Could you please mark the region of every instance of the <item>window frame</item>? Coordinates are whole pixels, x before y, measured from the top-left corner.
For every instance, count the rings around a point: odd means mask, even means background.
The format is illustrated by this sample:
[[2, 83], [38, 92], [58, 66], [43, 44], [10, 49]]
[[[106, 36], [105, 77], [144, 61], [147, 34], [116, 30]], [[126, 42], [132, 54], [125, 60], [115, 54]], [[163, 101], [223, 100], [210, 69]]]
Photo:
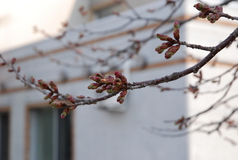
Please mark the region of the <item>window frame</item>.
[[99, 3], [95, 3], [91, 4], [89, 11], [90, 15], [89, 16], [89, 21], [94, 21], [92, 20], [100, 19], [108, 16], [100, 17], [102, 18], [97, 18], [95, 15], [95, 13], [101, 10], [106, 9], [112, 7], [116, 5], [118, 5], [119, 8], [120, 6], [120, 12], [123, 11], [125, 11], [127, 9], [125, 5], [122, 4], [124, 3], [117, 3], [113, 1], [109, 1], [111, 0]]
[[[26, 114], [25, 123], [25, 155], [25, 160], [30, 160], [30, 148], [31, 142], [30, 128], [31, 124], [30, 121], [31, 111], [34, 109], [38, 109], [49, 108], [53, 110], [53, 109], [57, 110], [56, 109], [51, 107], [47, 102], [39, 102], [41, 103], [37, 103], [31, 104], [26, 106], [26, 111], [25, 109]], [[71, 146], [71, 152], [70, 154], [71, 160], [74, 160], [74, 144], [75, 146], [74, 139], [74, 114], [75, 113], [71, 112], [71, 133], [70, 138], [71, 138], [70, 142]]]

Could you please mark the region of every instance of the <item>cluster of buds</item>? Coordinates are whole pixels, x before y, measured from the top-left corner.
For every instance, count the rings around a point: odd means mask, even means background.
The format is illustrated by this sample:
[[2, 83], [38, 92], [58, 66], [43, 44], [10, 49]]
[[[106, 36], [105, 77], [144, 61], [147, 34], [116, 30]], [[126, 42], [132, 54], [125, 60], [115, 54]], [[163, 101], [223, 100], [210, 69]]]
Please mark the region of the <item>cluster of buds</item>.
[[127, 93], [127, 90], [124, 89], [126, 89], [127, 81], [126, 77], [119, 72], [117, 71], [114, 73], [115, 77], [114, 77], [110, 75], [104, 76], [98, 73], [96, 75], [88, 77], [92, 80], [96, 82], [95, 83], [91, 83], [88, 87], [88, 89], [92, 89], [96, 91], [97, 93], [108, 92], [106, 93], [120, 92], [118, 99], [117, 97], [117, 102], [122, 103], [124, 102], [125, 97]]
[[[21, 69], [18, 65], [17, 69], [15, 69], [14, 64], [16, 63], [16, 59], [17, 58], [13, 57], [10, 63], [6, 62], [3, 58], [3, 62], [1, 64], [0, 62], [0, 66], [4, 66], [8, 64], [12, 66], [10, 67], [12, 68], [8, 69], [8, 72], [14, 72], [19, 73]], [[1, 54], [0, 57], [1, 58], [2, 58]], [[17, 79], [19, 78], [17, 77], [16, 77]]]
[[[51, 108], [61, 108], [65, 107], [62, 113], [61, 114], [61, 118], [64, 118], [68, 113], [76, 108], [75, 101], [75, 100], [72, 95], [68, 94], [65, 95], [65, 100], [58, 100], [59, 94], [60, 96], [57, 85], [52, 81], [51, 80], [49, 84], [44, 81], [41, 79], [39, 80], [38, 81], [38, 85], [41, 89], [48, 90], [49, 92], [44, 98], [45, 100], [50, 99], [50, 100], [49, 104], [53, 107]], [[31, 79], [32, 83], [36, 82], [35, 81], [35, 80], [32, 76]]]
[[174, 24], [174, 28], [173, 33], [174, 38], [172, 38], [166, 35], [160, 34], [155, 35], [158, 36], [156, 37], [163, 41], [168, 41], [159, 46], [155, 48], [155, 51], [160, 54], [165, 50], [167, 49], [166, 53], [165, 54], [165, 58], [168, 59], [170, 58], [179, 50], [180, 46], [180, 41], [179, 43], [180, 37], [180, 33], [179, 29], [180, 25], [178, 21], [177, 20]]
[[178, 125], [178, 129], [181, 130], [184, 128], [187, 128], [188, 127], [187, 120], [183, 115], [181, 118], [174, 122], [176, 126], [177, 125]]
[[223, 10], [222, 6], [217, 6], [213, 8], [210, 7], [206, 5], [199, 3], [198, 3], [194, 5], [195, 8], [200, 11], [199, 13], [199, 17], [202, 18], [207, 18], [211, 23], [215, 23], [221, 16], [221, 14]]

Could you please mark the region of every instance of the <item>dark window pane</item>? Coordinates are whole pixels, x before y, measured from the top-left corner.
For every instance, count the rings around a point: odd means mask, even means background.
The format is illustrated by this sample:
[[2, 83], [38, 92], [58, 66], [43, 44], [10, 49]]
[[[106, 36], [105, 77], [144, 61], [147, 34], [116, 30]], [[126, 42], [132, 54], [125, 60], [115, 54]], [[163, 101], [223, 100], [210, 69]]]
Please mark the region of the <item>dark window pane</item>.
[[7, 113], [0, 113], [0, 159], [3, 160], [8, 160], [8, 156], [9, 152], [8, 150], [9, 148], [9, 114]]
[[44, 160], [48, 159], [59, 160], [70, 160], [71, 158], [71, 136], [70, 115], [66, 116], [66, 118], [62, 119], [60, 119], [60, 117], [61, 111], [57, 109], [47, 108], [36, 109], [32, 110], [31, 115], [31, 148], [30, 155], [31, 159], [38, 160]]
[[[58, 146], [58, 154], [59, 160], [70, 160], [71, 158], [71, 121], [70, 114], [69, 114], [63, 119], [61, 119], [59, 118], [58, 129], [59, 129], [58, 134], [59, 132], [58, 141], [59, 145]], [[59, 116], [60, 117], [61, 111], [59, 111], [58, 118]]]

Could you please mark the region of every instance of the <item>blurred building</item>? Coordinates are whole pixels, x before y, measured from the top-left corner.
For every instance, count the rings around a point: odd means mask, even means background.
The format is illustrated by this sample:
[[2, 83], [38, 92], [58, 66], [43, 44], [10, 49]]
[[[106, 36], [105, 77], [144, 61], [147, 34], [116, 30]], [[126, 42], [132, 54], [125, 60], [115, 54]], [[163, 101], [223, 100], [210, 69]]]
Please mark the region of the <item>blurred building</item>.
[[[237, 133], [226, 129], [221, 136], [216, 133], [209, 135], [202, 133], [195, 133], [183, 136], [169, 136], [175, 132], [169, 132], [161, 134], [160, 129], [176, 128], [173, 123], [165, 123], [187, 115], [192, 115], [205, 109], [219, 98], [221, 94], [201, 96], [194, 100], [194, 95], [181, 92], [162, 92], [156, 87], [149, 87], [138, 90], [130, 91], [124, 104], [120, 105], [113, 98], [95, 105], [85, 106], [79, 106], [64, 119], [59, 119], [61, 110], [51, 108], [45, 100], [43, 94], [24, 85], [15, 79], [15, 74], [7, 72], [8, 67], [0, 67], [0, 159], [19, 160], [70, 160], [135, 160], [166, 160], [189, 160], [212, 159], [221, 160], [225, 159], [236, 160], [238, 156], [237, 145], [233, 145], [224, 139], [228, 138], [237, 141]], [[123, 17], [136, 16], [134, 11], [128, 10], [128, 6], [107, 0], [92, 0], [64, 1], [54, 0], [32, 1], [28, 0], [18, 1], [0, 1], [1, 6], [0, 17], [0, 52], [8, 61], [13, 57], [17, 58], [16, 66], [21, 66], [21, 74], [26, 76], [29, 80], [32, 75], [36, 80], [42, 79], [48, 82], [52, 80], [58, 84], [61, 93], [69, 93], [75, 96], [79, 95], [98, 96], [95, 92], [86, 88], [92, 81], [87, 78], [93, 73], [107, 71], [108, 67], [97, 63], [93, 65], [87, 57], [98, 57], [103, 59], [115, 49], [123, 49], [131, 43], [128, 39], [137, 39], [146, 38], [153, 33], [152, 29], [160, 22], [149, 22], [145, 28], [146, 20], [133, 21], [130, 25], [126, 25], [130, 19]], [[195, 64], [196, 60], [187, 58], [187, 55], [191, 55], [198, 59], [204, 57], [207, 53], [182, 47], [171, 60], [165, 60], [163, 55], [159, 55], [153, 50], [162, 42], [155, 38], [142, 47], [139, 54], [119, 67], [128, 78], [130, 82], [147, 80], [161, 77], [187, 68]], [[210, 46], [214, 46], [227, 37], [237, 26], [237, 22], [222, 19], [218, 22], [211, 24], [205, 20], [197, 19], [181, 27], [181, 39], [190, 43]], [[128, 0], [129, 4], [143, 17], [152, 17], [165, 20], [172, 9], [171, 5], [165, 6], [165, 0], [156, 1]], [[235, 44], [221, 52], [218, 57], [216, 67], [208, 64], [203, 70], [203, 76], [212, 77], [229, 68], [237, 62], [238, 55], [234, 55], [237, 50]], [[182, 20], [197, 14], [197, 10], [192, 7], [197, 1], [185, 1], [178, 11], [173, 15], [173, 19]], [[198, 123], [207, 122], [221, 118], [230, 112], [226, 109], [220, 109], [217, 111], [204, 115]], [[196, 82], [196, 78], [189, 76], [164, 85], [177, 88], [185, 87]], [[237, 6], [234, 2], [223, 9], [231, 15], [237, 15]], [[54, 38], [64, 29], [66, 22], [70, 25], [66, 26], [69, 31], [60, 42]], [[161, 33], [169, 30], [174, 23], [168, 23], [154, 33]], [[70, 43], [79, 43], [77, 50], [65, 46]], [[216, 88], [218, 85], [211, 84], [206, 86], [204, 90]], [[43, 34], [33, 32], [34, 25], [39, 30], [44, 30]], [[112, 15], [112, 11], [120, 12], [122, 16]], [[227, 82], [230, 77], [224, 77], [221, 84]], [[130, 30], [137, 30], [136, 35], [131, 34]], [[121, 61], [116, 59], [111, 62], [116, 64]], [[106, 31], [119, 27], [113, 32]], [[237, 99], [230, 104], [238, 104]], [[43, 52], [43, 57], [36, 52]], [[148, 12], [148, 9], [153, 10], [156, 12]], [[88, 13], [82, 17], [82, 12]], [[96, 52], [92, 50], [100, 47]], [[236, 93], [235, 89], [229, 93]], [[238, 87], [237, 82], [233, 85]], [[87, 32], [81, 35], [86, 29]]]

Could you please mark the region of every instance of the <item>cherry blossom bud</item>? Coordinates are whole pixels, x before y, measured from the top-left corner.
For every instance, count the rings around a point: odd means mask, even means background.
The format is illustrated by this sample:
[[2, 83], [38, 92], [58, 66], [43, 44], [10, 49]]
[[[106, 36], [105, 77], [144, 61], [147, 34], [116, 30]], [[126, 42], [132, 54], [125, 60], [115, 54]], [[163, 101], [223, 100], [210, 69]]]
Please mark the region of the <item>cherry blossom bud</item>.
[[32, 75], [31, 77], [31, 83], [34, 84], [35, 84], [35, 79]]
[[181, 45], [175, 45], [177, 46], [173, 46], [169, 48], [165, 54], [165, 58], [168, 59], [170, 58], [179, 50], [180, 46]]
[[124, 101], [125, 97], [118, 96], [120, 97], [117, 98], [117, 103], [118, 101], [121, 105]]
[[107, 89], [106, 92], [109, 93], [113, 93], [115, 91], [112, 89]]
[[163, 47], [161, 46], [157, 46], [159, 47], [155, 48], [155, 51], [160, 54], [166, 49], [161, 48]]
[[8, 69], [8, 72], [13, 72], [15, 70], [11, 69]]
[[44, 99], [45, 100], [46, 100], [50, 98], [51, 98], [51, 97], [53, 94], [53, 92], [51, 92], [45, 96]]
[[94, 76], [101, 78], [105, 78], [104, 77], [102, 74], [98, 73]]
[[173, 44], [169, 42], [165, 42], [167, 43], [161, 43], [163, 44], [159, 46], [154, 50], [156, 51], [160, 54], [161, 53], [166, 49], [172, 46]]
[[2, 66], [6, 65], [6, 62], [2, 62], [1, 64], [0, 62], [0, 66]]
[[214, 9], [214, 10], [219, 12], [223, 12], [223, 7], [221, 6], [216, 6]]
[[58, 95], [54, 95], [56, 96], [52, 96], [51, 99], [53, 101], [57, 99], [58, 97]]
[[198, 10], [201, 11], [203, 9], [204, 5], [200, 3], [198, 3], [193, 6], [194, 7]]
[[174, 24], [174, 29], [179, 29], [180, 25], [181, 24], [177, 21], [175, 21]]
[[51, 80], [49, 84], [52, 89], [57, 93], [58, 93], [58, 88], [56, 84], [52, 81]]
[[212, 22], [210, 23], [215, 23], [220, 17], [220, 15], [218, 14], [209, 14], [207, 17], [208, 21]]
[[66, 116], [69, 112], [70, 111], [69, 108], [65, 108], [61, 114], [60, 117], [62, 119], [66, 117]]
[[39, 80], [38, 81], [39, 87], [42, 89], [49, 89], [49, 88], [48, 84], [41, 79]]
[[79, 96], [75, 96], [80, 99], [82, 99], [86, 97], [82, 95], [81, 95]]
[[121, 86], [123, 84], [121, 80], [122, 79], [116, 78], [113, 83], [115, 86]]
[[88, 87], [88, 89], [96, 89], [102, 84], [98, 83], [91, 83]]
[[127, 93], [127, 90], [123, 90], [125, 91], [120, 92], [120, 96], [125, 97]]
[[72, 95], [68, 94], [66, 94], [66, 98], [71, 102], [74, 103], [75, 101]]
[[17, 72], [19, 73], [21, 69], [19, 65], [17, 68]]
[[96, 82], [100, 82], [101, 81], [101, 77], [95, 76], [91, 76], [88, 78]]
[[114, 73], [117, 78], [121, 79], [121, 82], [124, 84], [128, 83], [127, 82], [127, 78], [118, 71], [117, 71]]
[[58, 100], [55, 100], [49, 104], [53, 107], [51, 108], [62, 108], [64, 106], [63, 103], [62, 103]]
[[174, 37], [178, 42], [180, 38], [180, 34], [179, 29], [175, 29], [173, 33]]
[[156, 34], [157, 38], [158, 38], [163, 41], [168, 41], [172, 43], [176, 43], [176, 41], [170, 37], [166, 35], [160, 34]]
[[14, 56], [11, 61], [12, 66], [14, 63], [15, 65], [16, 59]]
[[209, 11], [210, 9], [210, 7], [206, 5], [200, 4], [202, 3], [198, 3], [194, 5], [195, 8], [200, 11], [205, 12]]
[[209, 12], [199, 12], [199, 17], [202, 18], [206, 18], [209, 14]]
[[105, 89], [99, 88], [97, 90], [96, 88], [96, 93], [102, 93], [104, 90]]
[[64, 119], [65, 118], [67, 114], [64, 112], [62, 112], [60, 116], [61, 119]]

